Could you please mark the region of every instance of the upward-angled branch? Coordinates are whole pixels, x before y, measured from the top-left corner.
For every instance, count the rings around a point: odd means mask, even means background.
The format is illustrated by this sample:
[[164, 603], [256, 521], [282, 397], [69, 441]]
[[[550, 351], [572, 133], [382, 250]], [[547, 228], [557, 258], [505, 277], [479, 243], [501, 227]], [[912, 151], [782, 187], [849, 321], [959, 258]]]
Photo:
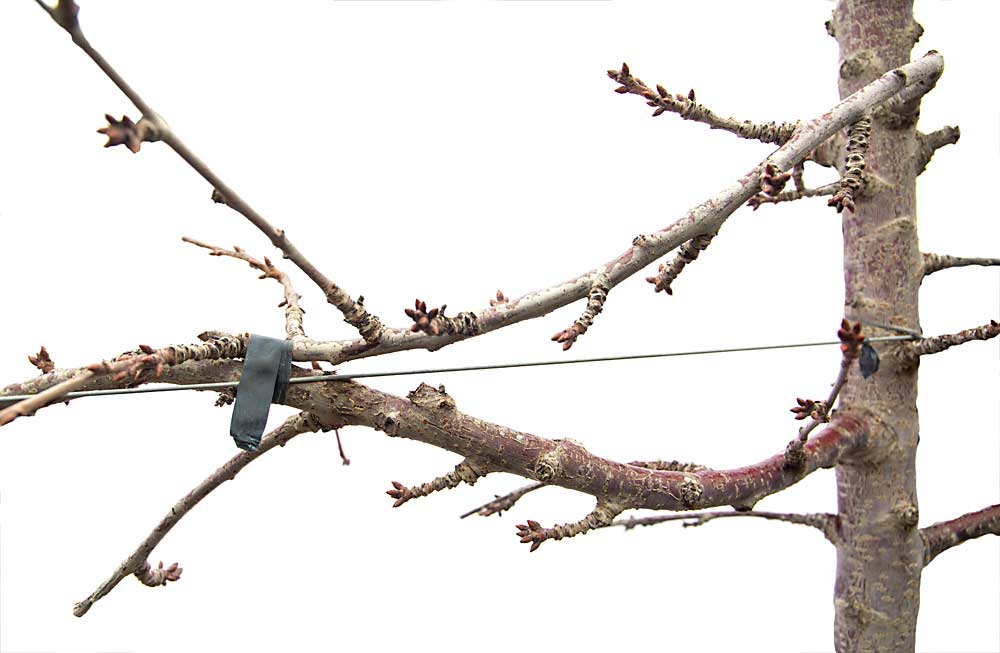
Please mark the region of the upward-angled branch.
[[922, 173], [938, 149], [945, 146], [957, 143], [960, 137], [960, 128], [948, 126], [926, 134], [919, 132], [917, 134], [917, 141], [919, 149], [915, 163], [918, 175]]
[[107, 146], [125, 144], [134, 152], [138, 152], [142, 142], [164, 142], [212, 186], [214, 199], [234, 209], [250, 221], [257, 228], [324, 292], [328, 302], [336, 306], [344, 315], [346, 321], [356, 327], [367, 342], [377, 341], [382, 328], [380, 321], [365, 310], [359, 301], [355, 302], [347, 293], [315, 267], [291, 242], [283, 230], [275, 227], [255, 210], [217, 175], [213, 170], [188, 148], [172, 129], [139, 95], [97, 50], [89, 42], [84, 35], [77, 17], [79, 8], [73, 0], [61, 0], [54, 9], [39, 0], [35, 0], [59, 25], [69, 33], [74, 43], [90, 57], [113, 83], [123, 92], [142, 114], [138, 124], [125, 117], [120, 122], [108, 116], [109, 126], [98, 130], [108, 136]]
[[763, 123], [754, 123], [748, 120], [742, 121], [732, 118], [721, 118], [705, 106], [696, 101], [695, 91], [691, 89], [687, 94], [671, 94], [661, 85], [656, 85], [656, 93], [639, 79], [632, 76], [627, 65], [623, 63], [620, 70], [607, 70], [608, 76], [622, 85], [614, 90], [621, 94], [636, 94], [646, 99], [648, 105], [655, 109], [652, 115], [655, 117], [667, 112], [677, 113], [681, 118], [707, 124], [712, 128], [727, 131], [743, 138], [757, 140], [765, 143], [781, 145], [787, 141], [799, 126], [798, 122], [777, 124], [773, 122]]
[[296, 345], [296, 360], [320, 359], [336, 364], [348, 360], [410, 349], [438, 349], [451, 343], [498, 329], [523, 320], [535, 318], [588, 296], [594, 277], [602, 273], [607, 276], [609, 290], [685, 242], [699, 235], [713, 233], [740, 207], [760, 190], [762, 176], [769, 166], [779, 172], [788, 170], [808, 156], [821, 144], [905, 88], [938, 74], [943, 66], [943, 58], [935, 52], [885, 74], [843, 100], [827, 112], [811, 120], [803, 122], [793, 136], [764, 161], [660, 231], [636, 237], [631, 247], [610, 261], [569, 280], [467, 315], [471, 326], [465, 332], [439, 335], [401, 331], [384, 332], [377, 344], [372, 345], [363, 341], [309, 342]]

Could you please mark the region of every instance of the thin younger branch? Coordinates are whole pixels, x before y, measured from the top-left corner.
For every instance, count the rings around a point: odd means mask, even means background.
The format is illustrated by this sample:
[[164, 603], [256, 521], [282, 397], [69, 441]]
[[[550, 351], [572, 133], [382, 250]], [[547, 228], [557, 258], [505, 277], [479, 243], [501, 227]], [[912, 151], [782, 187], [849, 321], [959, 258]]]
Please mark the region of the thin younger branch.
[[912, 341], [905, 343], [902, 353], [903, 357], [913, 362], [921, 356], [942, 352], [954, 346], [977, 340], [988, 340], [1000, 336], [1000, 323], [992, 319], [989, 324], [965, 330], [952, 334], [946, 334]]
[[713, 129], [720, 129], [737, 135], [743, 138], [757, 140], [766, 143], [781, 145], [788, 141], [799, 126], [799, 122], [777, 124], [773, 122], [763, 123], [754, 123], [750, 121], [740, 121], [733, 118], [721, 118], [702, 104], [698, 103], [693, 88], [686, 95], [670, 94], [662, 85], [657, 85], [655, 93], [640, 80], [631, 75], [627, 64], [623, 63], [620, 70], [607, 70], [608, 76], [622, 85], [614, 90], [621, 94], [629, 93], [639, 95], [647, 100], [647, 105], [655, 108], [652, 115], [655, 117], [667, 112], [677, 113], [681, 118], [707, 124]]
[[682, 521], [684, 527], [697, 527], [719, 518], [740, 517], [753, 517], [810, 526], [820, 530], [826, 539], [833, 543], [837, 543], [836, 528], [836, 515], [825, 513], [811, 513], [805, 514], [768, 512], [767, 511], [718, 511], [648, 516], [639, 518], [632, 516], [626, 519], [617, 519], [610, 526], [621, 526], [628, 530], [641, 526], [650, 526], [667, 522]]
[[275, 227], [255, 210], [219, 177], [214, 171], [189, 149], [172, 129], [139, 95], [96, 49], [86, 40], [77, 18], [79, 7], [71, 0], [61, 0], [54, 9], [39, 0], [35, 0], [56, 22], [69, 33], [74, 43], [90, 57], [113, 83], [123, 92], [142, 114], [139, 123], [134, 123], [125, 115], [120, 121], [107, 116], [109, 125], [98, 131], [108, 136], [107, 146], [123, 144], [138, 153], [141, 142], [163, 141], [213, 187], [213, 198], [237, 211], [268, 237], [272, 244], [279, 249], [323, 291], [326, 299], [343, 313], [346, 321], [356, 328], [367, 342], [377, 342], [382, 330], [381, 322], [363, 308], [360, 301], [356, 302], [348, 294], [322, 273], [292, 244], [283, 230]]
[[925, 567], [939, 554], [966, 541], [986, 535], [1000, 535], [1000, 503], [976, 512], [968, 513], [952, 520], [937, 523], [924, 528], [920, 532], [925, 545], [924, 563]]
[[[288, 419], [280, 426], [263, 437], [256, 451], [241, 451], [213, 473], [173, 506], [149, 535], [115, 571], [110, 578], [103, 583], [88, 597], [74, 606], [73, 614], [81, 618], [96, 602], [108, 594], [122, 579], [134, 573], [146, 584], [166, 584], [155, 582], [156, 575], [151, 575], [159, 570], [152, 569], [147, 561], [149, 554], [174, 526], [203, 499], [225, 482], [233, 479], [245, 467], [275, 446], [283, 446], [291, 439], [300, 434], [326, 428], [318, 420], [308, 413], [301, 413]], [[179, 569], [175, 563], [163, 571], [174, 570], [179, 579]], [[165, 580], [177, 580], [177, 578], [165, 578]]]
[[494, 514], [500, 515], [505, 511], [510, 510], [513, 506], [520, 498], [529, 493], [546, 486], [545, 483], [538, 482], [524, 486], [512, 492], [502, 496], [495, 494], [495, 499], [489, 502], [471, 510], [461, 515], [460, 518], [464, 519], [474, 514], [481, 516], [490, 516]]
[[841, 341], [842, 360], [838, 375], [826, 400], [818, 402], [797, 397], [797, 406], [790, 410], [796, 414], [796, 419], [801, 420], [808, 416], [812, 418], [808, 424], [800, 428], [797, 439], [790, 442], [786, 449], [786, 463], [791, 467], [798, 467], [802, 462], [802, 454], [804, 445], [810, 433], [820, 424], [829, 422], [832, 408], [847, 379], [850, 368], [859, 357], [865, 336], [861, 333], [861, 322], [856, 322], [852, 325], [848, 320], [843, 319], [837, 336]]
[[840, 181], [835, 182], [814, 188], [801, 188], [793, 190], [784, 191], [772, 196], [767, 195], [760, 193], [754, 196], [747, 202], [756, 211], [762, 204], [788, 202], [810, 197], [823, 196], [829, 196], [835, 194], [840, 188]]
[[303, 320], [304, 310], [299, 306], [298, 302], [301, 297], [294, 289], [288, 276], [274, 265], [267, 256], [262, 262], [250, 256], [241, 248], [235, 246], [230, 250], [207, 244], [197, 240], [182, 236], [183, 241], [209, 250], [209, 256], [228, 256], [247, 262], [249, 266], [261, 272], [260, 279], [273, 278], [281, 284], [284, 292], [284, 300], [278, 307], [285, 307], [286, 329], [287, 339], [304, 338]]
[[614, 521], [615, 517], [623, 512], [624, 508], [616, 503], [599, 498], [594, 510], [581, 520], [572, 523], [562, 524], [547, 528], [532, 520], [517, 526], [517, 533], [521, 543], [531, 543], [529, 552], [535, 552], [545, 540], [559, 540], [587, 533], [592, 530], [608, 526]]
[[941, 270], [955, 267], [972, 266], [1000, 266], [1000, 258], [960, 257], [930, 253], [923, 253], [923, 275], [926, 276]]

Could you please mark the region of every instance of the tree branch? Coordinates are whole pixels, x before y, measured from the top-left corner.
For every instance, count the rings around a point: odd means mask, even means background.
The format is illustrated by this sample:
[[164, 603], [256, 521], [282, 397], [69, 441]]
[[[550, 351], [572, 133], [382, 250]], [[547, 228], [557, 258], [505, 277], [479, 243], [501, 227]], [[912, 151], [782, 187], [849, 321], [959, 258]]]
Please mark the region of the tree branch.
[[247, 262], [251, 268], [258, 269], [261, 273], [260, 279], [273, 278], [282, 285], [284, 293], [284, 300], [278, 307], [285, 307], [286, 332], [287, 339], [292, 340], [305, 337], [303, 326], [303, 320], [304, 310], [299, 306], [298, 301], [301, 297], [294, 289], [288, 276], [274, 265], [266, 256], [262, 262], [248, 255], [242, 248], [236, 247], [230, 250], [214, 246], [186, 237], [182, 237], [182, 241], [210, 250], [209, 256], [228, 256]]
[[967, 266], [1000, 266], [1000, 258], [982, 258], [960, 257], [930, 253], [923, 253], [923, 277], [938, 271], [949, 268]]
[[764, 161], [732, 184], [697, 206], [671, 225], [655, 233], [636, 237], [630, 247], [617, 257], [598, 267], [567, 281], [488, 308], [477, 313], [462, 313], [468, 326], [463, 332], [438, 335], [405, 331], [385, 332], [376, 345], [360, 341], [317, 342], [305, 343], [295, 349], [298, 360], [325, 360], [335, 364], [348, 360], [415, 348], [435, 350], [457, 341], [486, 333], [528, 319], [535, 318], [588, 296], [594, 275], [605, 274], [612, 288], [683, 243], [702, 234], [715, 233], [730, 215], [760, 190], [762, 178], [769, 166], [778, 172], [787, 170], [807, 157], [821, 144], [909, 85], [936, 75], [944, 64], [940, 55], [932, 54], [887, 73], [842, 101], [825, 114], [803, 123], [791, 138]]
[[75, 616], [82, 617], [99, 600], [108, 594], [123, 579], [133, 573], [147, 586], [165, 585], [167, 580], [178, 580], [181, 574], [176, 562], [164, 571], [162, 561], [157, 569], [152, 569], [147, 560], [150, 553], [174, 526], [203, 499], [225, 482], [233, 479], [242, 469], [275, 446], [283, 446], [296, 435], [321, 429], [325, 426], [307, 413], [301, 413], [286, 420], [283, 424], [264, 436], [256, 451], [241, 451], [213, 473], [174, 505], [150, 534], [115, 571], [110, 578], [100, 585], [90, 596], [76, 604], [73, 611]]
[[737, 135], [742, 138], [757, 140], [765, 143], [781, 145], [788, 141], [799, 126], [799, 122], [777, 124], [773, 122], [763, 123], [754, 123], [750, 121], [740, 121], [733, 118], [721, 118], [702, 104], [696, 102], [695, 92], [692, 88], [686, 96], [679, 94], [672, 95], [661, 85], [656, 85], [656, 92], [647, 87], [642, 81], [632, 76], [627, 65], [623, 62], [621, 70], [607, 70], [608, 76], [622, 85], [614, 90], [621, 94], [635, 94], [647, 99], [647, 106], [656, 107], [652, 115], [655, 117], [667, 112], [677, 113], [683, 119], [708, 124], [711, 129], [720, 129]]
[[474, 514], [481, 516], [490, 516], [494, 514], [500, 515], [503, 511], [510, 510], [519, 499], [528, 493], [532, 492], [547, 485], [543, 483], [531, 483], [503, 496], [495, 495], [495, 499], [489, 502], [471, 510], [461, 515], [460, 518], [464, 519]]
[[840, 187], [840, 181], [835, 182], [814, 188], [806, 188], [781, 192], [776, 195], [772, 196], [765, 195], [761, 193], [755, 195], [747, 202], [756, 211], [762, 204], [769, 203], [778, 203], [797, 200], [809, 197], [832, 195], [838, 191]]
[[356, 302], [348, 294], [322, 273], [293, 245], [283, 230], [276, 228], [257, 212], [219, 177], [214, 171], [189, 149], [172, 129], [139, 95], [89, 42], [84, 35], [77, 19], [78, 7], [74, 1], [60, 0], [55, 9], [50, 8], [40, 1], [35, 0], [56, 22], [69, 33], [74, 43], [90, 57], [113, 83], [123, 92], [142, 114], [138, 123], [133, 123], [127, 116], [118, 121], [108, 116], [109, 126], [98, 131], [107, 135], [109, 139], [106, 146], [125, 144], [134, 152], [139, 152], [140, 143], [161, 141], [166, 144], [214, 188], [213, 199], [230, 207], [245, 217], [259, 230], [322, 290], [327, 300], [343, 313], [346, 321], [359, 330], [363, 338], [369, 342], [377, 341], [382, 328], [381, 322], [364, 309], [360, 300]]
[[937, 555], [968, 540], [991, 534], [1000, 536], [1000, 503], [976, 512], [968, 513], [952, 520], [937, 523], [924, 528], [920, 532], [925, 545], [924, 566], [928, 565]]
[[917, 131], [917, 137], [918, 151], [916, 155], [915, 164], [918, 175], [922, 174], [933, 156], [938, 149], [945, 146], [957, 143], [960, 137], [960, 131], [959, 127], [946, 126], [933, 132], [926, 134]]
[[658, 515], [638, 518], [631, 516], [626, 519], [617, 519], [610, 526], [623, 526], [627, 531], [639, 526], [650, 526], [666, 522], [682, 521], [684, 527], [697, 527], [719, 518], [740, 517], [754, 517], [797, 524], [811, 526], [821, 531], [826, 539], [832, 543], [837, 544], [836, 525], [836, 515], [825, 513], [796, 514], [792, 513], [778, 513], [762, 511], [721, 511], [717, 512], [707, 512], [685, 513], [669, 515]]
[[32, 415], [39, 409], [58, 401], [69, 392], [85, 389], [98, 389], [96, 382], [104, 378], [111, 382], [101, 387], [127, 387], [158, 379], [162, 376], [165, 369], [189, 361], [201, 361], [225, 359], [242, 357], [245, 353], [249, 335], [216, 338], [196, 345], [178, 345], [157, 349], [142, 344], [137, 351], [125, 353], [109, 361], [102, 361], [83, 368], [54, 370], [26, 383], [10, 385], [0, 390], [0, 401], [4, 395], [32, 394], [33, 396], [0, 410], [0, 428], [19, 417]]
[[903, 345], [902, 356], [909, 361], [915, 361], [921, 356], [942, 352], [951, 347], [975, 340], [988, 340], [1000, 335], [1000, 323], [992, 320], [989, 324], [951, 334], [946, 334], [907, 342]]

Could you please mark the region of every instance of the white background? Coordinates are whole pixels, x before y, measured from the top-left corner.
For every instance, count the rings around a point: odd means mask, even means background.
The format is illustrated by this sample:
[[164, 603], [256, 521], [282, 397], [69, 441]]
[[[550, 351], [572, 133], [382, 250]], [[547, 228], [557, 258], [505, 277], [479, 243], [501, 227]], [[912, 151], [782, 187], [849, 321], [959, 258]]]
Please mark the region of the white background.
[[[81, 22], [92, 41], [194, 149], [328, 274], [393, 326], [416, 296], [454, 311], [482, 308], [498, 288], [513, 297], [573, 277], [622, 252], [635, 235], [661, 228], [756, 164], [773, 149], [667, 115], [652, 120], [641, 98], [616, 95], [604, 71], [627, 61], [639, 78], [697, 97], [721, 114], [756, 120], [810, 118], [836, 103], [837, 48], [823, 28], [831, 2], [674, 3], [541, 1], [83, 2]], [[834, 551], [816, 531], [786, 524], [727, 519], [693, 530], [674, 524], [630, 532], [610, 529], [528, 551], [514, 536], [516, 523], [576, 521], [592, 508], [592, 498], [553, 488], [534, 493], [501, 518], [458, 520], [457, 515], [524, 482], [501, 474], [391, 510], [390, 480], [419, 484], [452, 469], [456, 455], [355, 427], [342, 431], [351, 466], [341, 467], [332, 434], [305, 435], [257, 462], [198, 506], [151, 555], [184, 566], [182, 581], [152, 590], [129, 578], [80, 620], [70, 613], [126, 557], [177, 499], [237, 451], [228, 434], [229, 409], [213, 408], [214, 394], [177, 393], [77, 401], [16, 422], [0, 431], [0, 647], [3, 651], [593, 650], [639, 646], [675, 650], [832, 651]], [[184, 235], [273, 257], [270, 244], [239, 215], [208, 200], [211, 189], [164, 146], [104, 150], [97, 129], [105, 112], [138, 118], [134, 109], [33, 2], [9, 0], [0, 6], [0, 279], [0, 368], [4, 384], [34, 375], [24, 357], [46, 344], [59, 367], [86, 364], [137, 346], [191, 342], [205, 328], [283, 334], [280, 289], [236, 261], [212, 258], [179, 240]], [[621, 460], [673, 458], [724, 468], [754, 462], [781, 450], [799, 425], [788, 412], [796, 396], [825, 397], [840, 360], [836, 347], [582, 366], [383, 379], [371, 385], [402, 395], [420, 382], [445, 383], [461, 411], [547, 437], [573, 437], [598, 454]], [[735, 213], [708, 251], [678, 279], [673, 297], [655, 294], [639, 275], [612, 291], [604, 313], [568, 355], [589, 356], [831, 339], [842, 314], [839, 216], [818, 199]], [[913, 54], [935, 48], [945, 55], [946, 73], [923, 105], [922, 129], [960, 124], [962, 142], [939, 152], [920, 181], [920, 238], [924, 251], [997, 257], [998, 94], [994, 70], [996, 2], [927, 2], [915, 8], [926, 32]], [[998, 344], [973, 343], [922, 362], [919, 482], [922, 526], [998, 502]], [[944, 554], [924, 572], [918, 638], [920, 651], [999, 651], [998, 541], [986, 537]], [[580, 302], [543, 318], [431, 353], [411, 352], [341, 366], [346, 372], [567, 357], [548, 338], [578, 317]], [[922, 286], [922, 326], [929, 335], [976, 326], [998, 316], [998, 270], [968, 268], [938, 273]], [[835, 511], [834, 474], [825, 470], [757, 507], [770, 510]], [[309, 336], [339, 340], [356, 335], [297, 272]], [[806, 168], [811, 185], [831, 180], [829, 172]], [[272, 425], [292, 411], [274, 409]]]

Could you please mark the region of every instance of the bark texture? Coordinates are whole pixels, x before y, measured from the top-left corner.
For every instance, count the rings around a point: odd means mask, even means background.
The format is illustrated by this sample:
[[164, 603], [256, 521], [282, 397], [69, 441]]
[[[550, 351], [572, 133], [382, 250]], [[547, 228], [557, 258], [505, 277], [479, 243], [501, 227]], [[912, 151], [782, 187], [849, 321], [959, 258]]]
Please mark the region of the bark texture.
[[[855, 367], [843, 392], [841, 409], [865, 417], [870, 435], [868, 443], [837, 466], [839, 536], [835, 593], [835, 643], [837, 651], [914, 651], [923, 550], [917, 526], [918, 510], [915, 481], [915, 458], [918, 433], [916, 365], [894, 355], [892, 348], [881, 348], [882, 366], [874, 376], [864, 380]], [[849, 319], [919, 329], [918, 292], [923, 264], [917, 241], [915, 203], [917, 101], [873, 113], [866, 171], [881, 182], [874, 185], [877, 192], [861, 193], [854, 211], [843, 211], [845, 312]], [[840, 47], [839, 90], [843, 98], [890, 69], [908, 62], [911, 49], [922, 31], [912, 18], [912, 0], [839, 0], [830, 27]], [[885, 335], [875, 328], [870, 334]]]

